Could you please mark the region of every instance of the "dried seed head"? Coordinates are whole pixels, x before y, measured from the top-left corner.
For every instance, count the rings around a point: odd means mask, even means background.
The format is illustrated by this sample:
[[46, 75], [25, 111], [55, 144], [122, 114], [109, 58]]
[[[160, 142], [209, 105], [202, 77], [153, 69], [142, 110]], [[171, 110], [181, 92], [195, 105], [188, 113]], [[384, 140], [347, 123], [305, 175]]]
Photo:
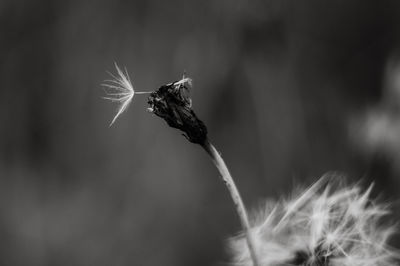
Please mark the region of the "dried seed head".
[[191, 78], [184, 78], [178, 81], [162, 86], [157, 90], [151, 93], [148, 99], [148, 103], [150, 106], [148, 110], [165, 120], [169, 126], [183, 131], [185, 137], [191, 142], [203, 145], [207, 139], [207, 129], [203, 122], [199, 119], [191, 108], [191, 100], [188, 95], [191, 84]]
[[[385, 205], [380, 205], [369, 199], [372, 186], [363, 192], [358, 186], [346, 187], [330, 177], [325, 176], [315, 184], [299, 196], [291, 200], [274, 203], [267, 202], [266, 207], [260, 212], [251, 231], [256, 241], [256, 249], [261, 265], [266, 266], [289, 265], [314, 266], [393, 266], [398, 256], [394, 249], [388, 246], [388, 240], [394, 233], [394, 226], [383, 224], [381, 218], [389, 213]], [[243, 236], [237, 236], [230, 241], [235, 260], [235, 265], [252, 265], [246, 243]]]

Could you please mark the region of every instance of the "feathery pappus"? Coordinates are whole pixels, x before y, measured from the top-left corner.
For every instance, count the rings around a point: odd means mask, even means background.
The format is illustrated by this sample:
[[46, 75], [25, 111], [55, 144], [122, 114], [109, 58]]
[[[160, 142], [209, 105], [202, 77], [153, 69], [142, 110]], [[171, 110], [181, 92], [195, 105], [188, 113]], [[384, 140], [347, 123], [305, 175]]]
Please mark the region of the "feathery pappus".
[[[339, 176], [325, 175], [318, 181], [304, 192], [288, 200], [282, 200], [278, 202], [267, 202], [261, 211], [257, 213], [251, 231], [255, 241], [255, 249], [261, 266], [277, 266], [290, 265], [313, 266], [394, 266], [399, 256], [398, 252], [388, 245], [388, 241], [395, 232], [395, 227], [391, 224], [386, 224], [383, 218], [389, 214], [388, 204], [380, 204], [369, 198], [373, 185], [363, 191], [359, 185], [345, 186]], [[229, 240], [234, 260], [233, 265], [242, 266], [251, 266], [252, 263], [244, 237], [240, 235]]]
[[110, 127], [114, 123], [119, 116], [127, 109], [131, 102], [135, 93], [132, 83], [128, 74], [127, 70], [125, 68], [125, 74], [119, 67], [115, 62], [115, 67], [117, 71], [117, 75], [115, 75], [110, 72], [107, 73], [112, 77], [112, 79], [106, 80], [102, 85], [105, 89], [107, 96], [102, 98], [120, 103], [116, 114], [110, 124]]

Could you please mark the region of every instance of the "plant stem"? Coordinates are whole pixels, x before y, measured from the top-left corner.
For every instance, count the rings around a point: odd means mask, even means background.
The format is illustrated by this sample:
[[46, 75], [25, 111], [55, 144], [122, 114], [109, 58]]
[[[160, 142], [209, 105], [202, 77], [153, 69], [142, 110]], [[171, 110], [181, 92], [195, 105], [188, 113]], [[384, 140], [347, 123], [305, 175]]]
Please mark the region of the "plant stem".
[[223, 159], [220, 154], [212, 144], [207, 140], [202, 146], [205, 150], [211, 157], [213, 162], [217, 168], [221, 175], [221, 176], [229, 191], [233, 200], [243, 228], [245, 235], [251, 258], [253, 262], [253, 266], [260, 266], [256, 252], [255, 247], [255, 241], [250, 230], [250, 226], [248, 216], [243, 202], [239, 192], [231, 175]]

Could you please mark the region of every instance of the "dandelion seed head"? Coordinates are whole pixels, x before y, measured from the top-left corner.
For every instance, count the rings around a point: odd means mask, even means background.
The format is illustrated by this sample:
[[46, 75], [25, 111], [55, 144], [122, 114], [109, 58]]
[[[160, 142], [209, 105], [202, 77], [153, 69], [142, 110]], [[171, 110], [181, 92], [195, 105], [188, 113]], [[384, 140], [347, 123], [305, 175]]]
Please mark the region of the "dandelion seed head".
[[107, 96], [102, 98], [109, 100], [113, 102], [118, 102], [119, 104], [116, 114], [110, 124], [110, 127], [116, 120], [128, 107], [132, 100], [134, 95], [135, 95], [135, 91], [132, 85], [130, 78], [125, 67], [125, 74], [115, 62], [115, 67], [118, 73], [115, 75], [109, 72], [109, 74], [113, 79], [107, 80], [102, 84], [101, 84], [104, 88]]
[[190, 142], [202, 145], [207, 141], [207, 129], [203, 122], [198, 118], [192, 108], [192, 101], [189, 95], [189, 91], [191, 88], [192, 80], [189, 78], [184, 76], [181, 80], [170, 83], [162, 86], [150, 94], [148, 101], [149, 106], [148, 111], [165, 120], [170, 127], [181, 130], [183, 134]]
[[[256, 242], [256, 250], [261, 266], [299, 265], [304, 266], [394, 266], [399, 258], [395, 249], [388, 245], [388, 241], [395, 232], [395, 227], [384, 223], [382, 218], [389, 214], [388, 205], [380, 204], [370, 199], [372, 185], [364, 192], [359, 185], [346, 186], [334, 176], [324, 176], [312, 186], [300, 194], [289, 200], [283, 200], [276, 202], [270, 201], [257, 212], [251, 230]], [[234, 258], [234, 265], [247, 266], [252, 266], [250, 255], [243, 234], [230, 239], [230, 245]]]

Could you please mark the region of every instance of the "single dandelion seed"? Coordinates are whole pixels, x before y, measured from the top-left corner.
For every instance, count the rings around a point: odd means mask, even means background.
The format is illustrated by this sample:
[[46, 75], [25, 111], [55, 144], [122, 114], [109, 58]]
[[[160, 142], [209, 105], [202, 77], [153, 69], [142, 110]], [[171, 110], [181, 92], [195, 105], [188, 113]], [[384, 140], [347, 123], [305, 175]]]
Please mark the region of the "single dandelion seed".
[[103, 99], [111, 100], [113, 102], [118, 102], [119, 104], [118, 109], [117, 107], [117, 112], [110, 124], [111, 127], [118, 117], [127, 109], [131, 102], [135, 94], [148, 94], [152, 92], [139, 92], [134, 90], [133, 86], [126, 68], [124, 68], [125, 74], [115, 62], [115, 67], [118, 73], [115, 75], [110, 72], [107, 73], [112, 77], [112, 79], [106, 80], [101, 84], [104, 88], [107, 97], [103, 97]]

